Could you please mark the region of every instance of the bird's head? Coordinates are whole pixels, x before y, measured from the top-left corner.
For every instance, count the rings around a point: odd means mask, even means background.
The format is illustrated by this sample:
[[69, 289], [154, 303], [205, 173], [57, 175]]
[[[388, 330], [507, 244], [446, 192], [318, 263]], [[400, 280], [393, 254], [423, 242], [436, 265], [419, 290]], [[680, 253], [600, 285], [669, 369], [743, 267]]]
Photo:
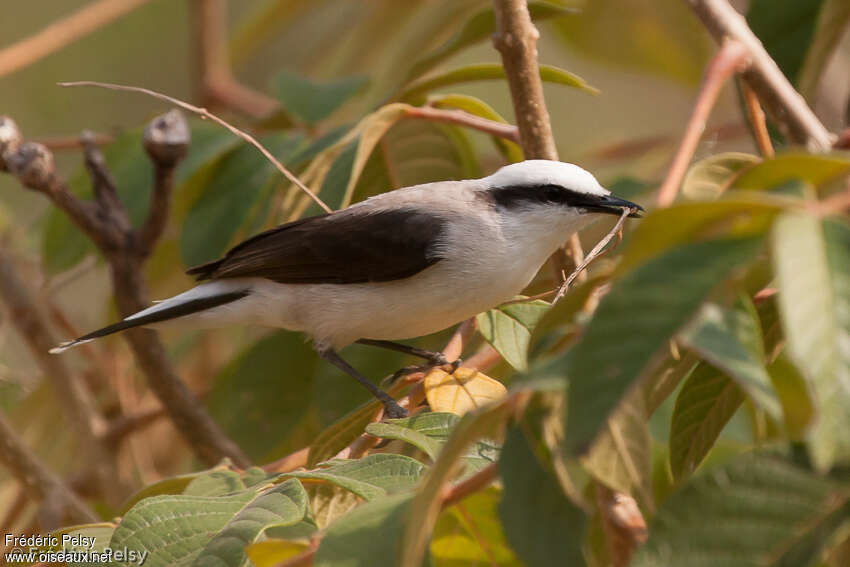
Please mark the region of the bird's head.
[[592, 174], [578, 166], [564, 162], [545, 160], [529, 160], [508, 165], [482, 180], [482, 193], [497, 207], [505, 211], [524, 212], [540, 212], [561, 210], [574, 214], [582, 215], [596, 213], [620, 215], [626, 207], [634, 210], [629, 217], [640, 217], [641, 206], [613, 195], [606, 189], [602, 187]]

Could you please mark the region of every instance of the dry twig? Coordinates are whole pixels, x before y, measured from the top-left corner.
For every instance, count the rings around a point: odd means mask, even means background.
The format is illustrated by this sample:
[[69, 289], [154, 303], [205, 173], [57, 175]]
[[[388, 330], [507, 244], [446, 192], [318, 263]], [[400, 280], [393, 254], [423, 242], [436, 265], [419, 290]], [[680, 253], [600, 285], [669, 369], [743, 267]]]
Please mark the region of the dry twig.
[[480, 117], [461, 110], [454, 110], [440, 109], [428, 106], [412, 107], [405, 112], [405, 117], [460, 125], [515, 142], [520, 143], [518, 128], [513, 125]]
[[740, 88], [749, 125], [750, 125], [755, 142], [760, 154], [766, 158], [772, 158], [775, 154], [766, 123], [766, 117], [756, 94], [749, 85], [749, 84], [743, 81], [739, 81]]

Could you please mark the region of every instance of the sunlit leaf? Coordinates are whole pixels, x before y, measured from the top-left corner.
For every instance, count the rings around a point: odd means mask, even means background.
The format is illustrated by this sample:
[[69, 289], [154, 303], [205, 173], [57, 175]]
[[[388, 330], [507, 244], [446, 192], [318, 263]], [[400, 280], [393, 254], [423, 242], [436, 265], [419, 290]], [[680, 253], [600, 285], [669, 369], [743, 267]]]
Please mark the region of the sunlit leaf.
[[700, 161], [693, 165], [689, 170], [682, 183], [681, 190], [682, 195], [692, 200], [705, 201], [714, 199], [726, 190], [740, 171], [761, 161], [760, 157], [750, 154], [735, 152], [728, 152], [714, 155]]
[[774, 231], [772, 252], [780, 291], [779, 305], [791, 357], [804, 374], [816, 413], [808, 435], [812, 458], [818, 468], [827, 469], [836, 461], [850, 458], [850, 371], [850, 251], [850, 229], [845, 223], [831, 220], [821, 222], [815, 215], [804, 213], [788, 213], [778, 220]]
[[432, 410], [438, 412], [449, 412], [458, 415], [463, 415], [472, 410], [491, 404], [504, 398], [506, 394], [506, 389], [502, 383], [473, 369], [461, 367], [450, 374], [438, 368], [431, 370], [424, 378], [424, 386], [426, 398]]
[[[424, 95], [434, 90], [455, 84], [479, 81], [504, 79], [505, 75], [504, 69], [501, 64], [489, 63], [481, 63], [464, 66], [441, 73], [433, 77], [419, 81], [407, 87], [397, 98], [403, 101], [415, 101]], [[565, 70], [547, 65], [540, 65], [540, 74], [543, 81], [575, 88], [590, 93], [596, 94], [598, 90], [591, 86], [580, 77]]]
[[604, 298], [567, 362], [566, 372], [569, 379], [566, 437], [568, 447], [575, 452], [581, 452], [595, 436], [607, 417], [660, 349], [665, 348], [672, 335], [687, 322], [712, 289], [725, 279], [733, 269], [749, 260], [758, 250], [761, 238], [714, 240], [677, 247], [647, 262], [613, 283], [611, 290]]
[[374, 454], [356, 460], [346, 461], [335, 461], [328, 467], [309, 471], [288, 473], [287, 476], [298, 478], [324, 480], [353, 492], [365, 500], [371, 500], [392, 493], [398, 492], [412, 488], [425, 470], [425, 466], [417, 460], [402, 455], [392, 454]]
[[830, 481], [775, 457], [744, 455], [725, 465], [715, 467], [703, 474], [694, 477], [681, 489], [666, 500], [649, 526], [649, 539], [630, 564], [634, 567], [664, 567], [674, 565], [701, 567], [723, 565], [727, 567], [787, 567], [808, 565], [815, 558], [824, 539], [848, 513], [846, 489], [842, 491]]
[[544, 464], [521, 427], [513, 426], [508, 431], [499, 464], [499, 470], [504, 490], [498, 510], [507, 541], [527, 567], [550, 567], [554, 565], [584, 565], [581, 548], [585, 523], [585, 514], [567, 498], [558, 482]]
[[285, 560], [301, 553], [309, 547], [307, 543], [294, 542], [276, 539], [270, 539], [259, 541], [249, 544], [245, 549], [245, 553], [251, 564], [255, 567], [275, 567]]
[[480, 314], [476, 318], [480, 334], [502, 355], [506, 362], [519, 370], [525, 370], [527, 366], [527, 358], [531, 335], [535, 325], [551, 306], [548, 302], [541, 300], [536, 300], [500, 306]]
[[250, 563], [245, 551], [246, 546], [256, 541], [270, 526], [287, 526], [300, 522], [307, 512], [307, 495], [299, 481], [293, 479], [263, 491], [236, 513], [220, 531], [204, 546], [203, 550], [194, 562], [195, 566], [202, 567], [214, 564], [230, 567], [246, 567]]
[[818, 155], [794, 153], [786, 153], [771, 159], [767, 159], [742, 172], [735, 180], [732, 185], [732, 189], [753, 190], [760, 191], [773, 189], [794, 181], [802, 182], [817, 187], [832, 179], [850, 172], [850, 157], [838, 155]]

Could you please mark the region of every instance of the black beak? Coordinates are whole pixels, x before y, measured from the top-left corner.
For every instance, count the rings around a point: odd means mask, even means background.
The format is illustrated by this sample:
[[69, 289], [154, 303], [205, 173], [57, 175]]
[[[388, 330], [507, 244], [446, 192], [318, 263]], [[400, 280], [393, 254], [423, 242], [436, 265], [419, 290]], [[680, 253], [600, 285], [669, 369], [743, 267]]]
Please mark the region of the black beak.
[[587, 202], [581, 204], [580, 207], [591, 213], [600, 213], [617, 215], [620, 216], [625, 208], [633, 209], [633, 212], [629, 214], [629, 218], [641, 218], [642, 216], [639, 211], [644, 211], [644, 208], [637, 204], [611, 195], [599, 196], [588, 196]]

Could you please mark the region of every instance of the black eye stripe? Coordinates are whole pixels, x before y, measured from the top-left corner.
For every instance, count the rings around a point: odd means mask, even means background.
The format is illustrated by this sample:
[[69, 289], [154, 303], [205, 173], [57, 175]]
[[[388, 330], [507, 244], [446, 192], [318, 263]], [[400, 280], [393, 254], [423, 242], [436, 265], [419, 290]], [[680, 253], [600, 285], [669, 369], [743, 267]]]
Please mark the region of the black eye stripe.
[[571, 190], [561, 186], [551, 185], [526, 185], [508, 186], [493, 188], [485, 193], [496, 207], [508, 209], [532, 205], [557, 204], [578, 207], [586, 205], [590, 202], [597, 202], [600, 198]]

